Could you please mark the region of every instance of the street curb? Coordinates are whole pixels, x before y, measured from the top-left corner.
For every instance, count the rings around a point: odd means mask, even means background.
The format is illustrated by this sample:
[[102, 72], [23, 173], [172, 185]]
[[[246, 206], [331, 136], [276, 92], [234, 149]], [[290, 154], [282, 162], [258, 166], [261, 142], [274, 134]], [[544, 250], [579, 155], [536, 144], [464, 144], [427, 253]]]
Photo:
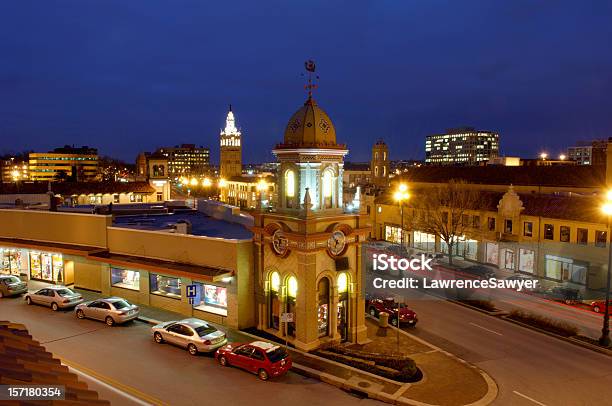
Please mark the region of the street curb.
[[481, 312], [481, 313], [496, 317], [500, 317], [504, 316], [508, 314], [508, 312], [503, 310], [489, 311], [480, 308], [455, 299], [445, 299], [453, 303]]
[[136, 319], [140, 321], [144, 322], [151, 325], [156, 325], [162, 323], [162, 322], [145, 316], [141, 316], [139, 315]]
[[554, 333], [548, 331], [510, 318], [502, 315], [501, 319], [505, 320], [530, 330], [555, 338], [586, 349], [600, 353], [607, 356], [612, 356], [612, 350], [607, 349], [603, 348], [597, 346], [572, 337], [565, 337], [558, 334]]
[[[480, 368], [447, 351], [399, 328], [399, 332], [406, 335], [412, 339], [421, 343], [444, 354], [449, 357], [474, 369], [482, 376], [486, 383], [488, 389], [486, 394], [481, 399], [463, 406], [483, 406], [491, 404], [498, 396], [499, 389], [493, 378]], [[418, 402], [416, 403], [407, 403], [413, 405], [426, 405], [423, 403]], [[369, 318], [376, 320], [376, 319], [368, 315]], [[397, 329], [396, 327], [388, 326], [393, 329]]]

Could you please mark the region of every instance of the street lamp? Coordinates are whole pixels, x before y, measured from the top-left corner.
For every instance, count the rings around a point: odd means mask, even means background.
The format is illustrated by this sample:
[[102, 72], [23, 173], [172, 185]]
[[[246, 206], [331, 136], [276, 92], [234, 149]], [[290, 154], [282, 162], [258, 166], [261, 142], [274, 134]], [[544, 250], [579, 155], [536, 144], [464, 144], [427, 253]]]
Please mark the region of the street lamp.
[[267, 192], [268, 188], [268, 184], [264, 179], [260, 179], [258, 183], [257, 184], [257, 189], [259, 193], [259, 199], [258, 204], [260, 208], [263, 208], [263, 202], [265, 194], [263, 193]]
[[[404, 243], [404, 226], [403, 203], [404, 201], [409, 199], [408, 186], [404, 183], [400, 183], [397, 190], [394, 194], [394, 199], [398, 202], [400, 209], [400, 218], [401, 216], [400, 225], [400, 239], [402, 250], [405, 248]], [[397, 351], [399, 355], [400, 349], [400, 336], [399, 332], [400, 326], [400, 304], [398, 300], [397, 303], [396, 326], [397, 332]]]
[[205, 187], [210, 187], [212, 184], [211, 180], [209, 180], [211, 179], [207, 177], [202, 180], [202, 186]]
[[608, 264], [606, 286], [605, 304], [602, 334], [599, 340], [600, 345], [607, 347], [610, 345], [609, 322], [609, 310], [610, 292], [611, 278], [612, 256], [612, 237], [610, 234], [612, 230], [611, 226], [612, 206], [612, 189], [607, 192], [606, 200], [602, 207], [602, 211], [607, 217], [607, 232], [610, 237], [610, 242], [608, 245]]
[[540, 154], [540, 158], [543, 160], [545, 160], [548, 156], [548, 154], [544, 152], [543, 152]]

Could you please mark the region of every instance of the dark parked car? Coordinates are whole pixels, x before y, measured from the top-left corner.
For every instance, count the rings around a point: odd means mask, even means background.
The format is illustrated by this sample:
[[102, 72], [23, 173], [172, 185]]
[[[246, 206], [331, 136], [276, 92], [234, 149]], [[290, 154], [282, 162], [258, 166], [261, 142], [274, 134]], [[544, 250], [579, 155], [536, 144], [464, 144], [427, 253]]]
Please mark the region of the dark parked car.
[[389, 313], [389, 321], [394, 326], [398, 326], [397, 312], [399, 307], [399, 324], [407, 324], [411, 326], [416, 326], [418, 318], [415, 312], [402, 303], [398, 303], [392, 298], [387, 298], [385, 299], [371, 299], [366, 301], [366, 309], [369, 314], [374, 317], [378, 317], [381, 312]]
[[556, 286], [546, 292], [549, 299], [563, 302], [567, 304], [572, 304], [577, 302], [581, 299], [581, 295], [579, 290], [573, 288], [562, 286]]
[[481, 265], [473, 265], [459, 270], [462, 272], [467, 273], [477, 277], [481, 279], [487, 279], [495, 277], [495, 272], [491, 269], [485, 266]]

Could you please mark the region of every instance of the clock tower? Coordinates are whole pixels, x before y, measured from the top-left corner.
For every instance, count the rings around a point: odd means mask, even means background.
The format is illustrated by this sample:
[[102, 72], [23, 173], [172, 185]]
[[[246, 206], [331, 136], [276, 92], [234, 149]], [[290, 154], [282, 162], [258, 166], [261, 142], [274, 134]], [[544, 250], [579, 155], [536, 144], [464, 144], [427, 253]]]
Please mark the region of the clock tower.
[[312, 97], [314, 62], [306, 67], [309, 72], [308, 96], [305, 102], [290, 118], [286, 127], [283, 141], [272, 150], [279, 163], [276, 188], [278, 195], [275, 211], [263, 210], [254, 212], [255, 223], [253, 228], [255, 248], [257, 307], [258, 328], [289, 342], [298, 348], [309, 351], [327, 342], [365, 342], [366, 338], [364, 299], [362, 289], [362, 268], [361, 245], [369, 231], [368, 216], [364, 213], [348, 211], [342, 204], [342, 176], [344, 156], [348, 153], [346, 145], [337, 143], [334, 125], [329, 117]]

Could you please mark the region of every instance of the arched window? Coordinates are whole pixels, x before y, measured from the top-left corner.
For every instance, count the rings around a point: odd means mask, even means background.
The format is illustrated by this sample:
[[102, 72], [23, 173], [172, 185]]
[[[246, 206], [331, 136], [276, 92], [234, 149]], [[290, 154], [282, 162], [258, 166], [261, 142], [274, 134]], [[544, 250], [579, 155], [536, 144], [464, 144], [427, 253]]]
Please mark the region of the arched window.
[[295, 173], [291, 170], [287, 170], [285, 173], [285, 185], [286, 205], [289, 209], [294, 207], [295, 193]]
[[328, 277], [323, 277], [318, 284], [318, 311], [317, 315], [318, 327], [318, 337], [324, 337], [329, 335], [329, 324], [330, 302], [330, 291], [329, 287], [330, 283]]
[[323, 205], [326, 208], [332, 208], [333, 184], [333, 176], [332, 171], [328, 170], [324, 172], [322, 183]]
[[383, 166], [383, 175], [381, 176], [385, 177], [386, 175], [386, 166]]
[[349, 315], [348, 308], [348, 284], [349, 282], [347, 273], [343, 272], [338, 275], [337, 280], [338, 299], [337, 310], [337, 330], [341, 338], [341, 341], [346, 341], [348, 338]]
[[279, 331], [280, 323], [280, 302], [279, 298], [280, 288], [280, 276], [277, 271], [273, 271], [270, 276], [269, 286], [268, 311], [268, 327]]
[[295, 319], [296, 297], [297, 297], [298, 284], [297, 280], [294, 276], [290, 276], [287, 281], [287, 293], [286, 308], [287, 313], [293, 313], [294, 315], [293, 320], [295, 321], [287, 323], [287, 334], [290, 336], [295, 337], [295, 330], [296, 326]]
[[375, 177], [378, 177], [378, 171], [379, 173], [378, 169], [378, 166], [375, 166]]

